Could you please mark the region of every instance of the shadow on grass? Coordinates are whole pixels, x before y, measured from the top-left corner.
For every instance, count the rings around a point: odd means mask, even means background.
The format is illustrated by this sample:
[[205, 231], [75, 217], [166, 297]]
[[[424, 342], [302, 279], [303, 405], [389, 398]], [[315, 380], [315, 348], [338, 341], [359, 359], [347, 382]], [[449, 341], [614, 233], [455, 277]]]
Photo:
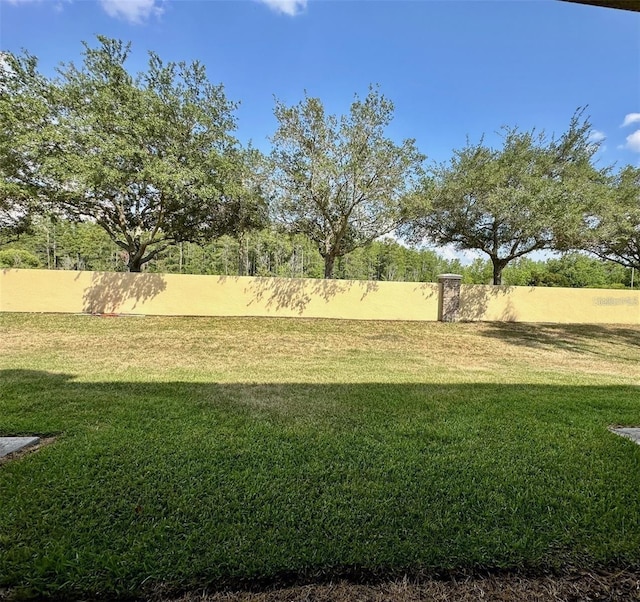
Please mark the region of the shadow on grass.
[[413, 577], [459, 571], [510, 570], [540, 572], [571, 567], [640, 567], [640, 448], [608, 432], [607, 425], [639, 423], [638, 387], [472, 384], [321, 384], [299, 383], [232, 384], [175, 382], [84, 382], [71, 375], [25, 370], [4, 370], [0, 372], [0, 432], [66, 432], [55, 445], [0, 468], [0, 585], [63, 598], [130, 598], [158, 585], [172, 589], [299, 583], [343, 577], [370, 581], [405, 575]]
[[485, 324], [481, 334], [488, 337], [495, 338], [513, 345], [544, 350], [564, 350], [578, 353], [611, 356], [609, 352], [602, 351], [597, 347], [602, 343], [608, 343], [627, 346], [640, 352], [640, 329], [617, 326], [550, 324], [536, 324], [491, 322]]
[[[205, 412], [240, 416], [259, 425], [262, 419], [279, 418], [284, 425], [290, 420], [304, 428], [310, 425], [353, 430], [354, 425], [386, 427], [396, 419], [429, 420], [425, 425], [415, 424], [416, 428], [429, 428], [455, 418], [468, 425], [470, 432], [476, 432], [480, 424], [495, 432], [517, 418], [552, 427], [581, 422], [605, 428], [610, 424], [640, 426], [639, 386], [629, 385], [616, 386], [477, 383], [305, 383], [235, 383], [164, 381], [153, 382], [133, 381], [85, 382], [76, 375], [23, 369], [0, 369], [1, 394], [0, 399], [0, 434], [56, 434], [66, 430], [83, 429], [112, 419], [110, 426], [137, 421], [136, 427], [162, 426], [177, 433], [182, 426], [173, 420], [183, 417], [202, 421], [203, 426], [212, 417]], [[552, 333], [540, 336], [538, 326], [512, 325], [503, 330], [500, 324], [486, 324], [487, 335], [521, 341], [530, 335], [532, 346], [547, 345], [573, 349], [571, 341], [558, 340], [559, 336], [584, 335], [586, 331], [593, 332], [593, 326], [549, 326]], [[635, 342], [640, 333], [614, 328], [614, 335], [625, 341]], [[603, 334], [611, 335], [611, 329], [603, 329]]]

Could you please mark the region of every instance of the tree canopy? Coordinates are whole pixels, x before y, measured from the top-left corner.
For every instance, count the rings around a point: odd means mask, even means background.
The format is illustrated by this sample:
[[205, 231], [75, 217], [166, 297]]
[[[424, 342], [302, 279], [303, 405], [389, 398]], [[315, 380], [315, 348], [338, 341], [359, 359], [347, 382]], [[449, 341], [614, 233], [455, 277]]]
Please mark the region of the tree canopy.
[[30, 228], [33, 216], [41, 207], [44, 200], [41, 190], [38, 158], [42, 153], [41, 131], [49, 123], [50, 109], [48, 95], [48, 82], [37, 73], [37, 60], [30, 55], [15, 56], [9, 53], [0, 53], [0, 244], [5, 244], [13, 241]]
[[478, 250], [486, 254], [492, 262], [494, 284], [500, 284], [503, 269], [511, 261], [537, 250], [570, 248], [575, 240], [585, 215], [602, 192], [605, 176], [604, 172], [595, 168], [592, 161], [598, 146], [590, 140], [591, 125], [579, 110], [573, 117], [567, 131], [558, 138], [548, 138], [544, 133], [524, 132], [512, 127], [502, 129], [503, 144], [501, 149], [492, 149], [482, 141], [456, 150], [450, 162], [432, 167], [424, 183], [417, 210], [419, 216], [407, 229], [408, 236], [414, 240], [425, 237], [437, 245], [451, 244], [460, 249]]
[[[235, 105], [226, 99], [223, 87], [210, 84], [204, 67], [199, 63], [163, 63], [155, 53], [150, 53], [147, 70], [134, 77], [125, 69], [131, 46], [116, 40], [100, 37], [96, 48], [85, 45], [83, 64], [79, 68], [72, 64], [61, 65], [58, 79], [46, 81], [39, 89], [27, 91], [48, 109], [37, 131], [26, 131], [16, 151], [20, 159], [4, 181], [15, 182], [21, 193], [34, 198], [34, 193], [47, 198], [53, 210], [76, 219], [96, 221], [127, 255], [128, 269], [136, 271], [170, 244], [182, 241], [200, 241], [258, 223], [264, 212], [262, 195], [247, 165], [247, 153], [241, 150], [233, 135]], [[37, 173], [28, 183], [20, 174], [28, 167]], [[9, 94], [7, 104], [16, 104], [20, 97]], [[43, 78], [33, 75], [31, 81], [43, 82]]]
[[364, 101], [356, 97], [347, 116], [326, 115], [321, 99], [308, 97], [292, 107], [276, 102], [275, 113], [279, 126], [272, 139], [272, 183], [276, 217], [289, 231], [306, 234], [315, 242], [325, 264], [324, 273], [326, 279], [332, 277], [335, 260], [393, 230], [402, 222], [404, 201], [416, 183], [424, 157], [417, 149], [414, 140], [406, 140], [399, 146], [385, 136], [385, 129], [392, 120], [394, 104], [372, 87]]
[[[225, 274], [238, 268], [240, 274], [277, 273], [347, 277], [366, 273], [375, 278], [397, 279], [405, 270], [422, 278], [433, 270], [395, 245], [377, 243], [377, 252], [362, 252], [381, 236], [402, 227], [407, 240], [481, 251], [490, 260], [493, 283], [500, 284], [505, 267], [538, 250], [585, 250], [621, 266], [640, 268], [640, 168], [628, 166], [615, 173], [595, 166], [598, 143], [592, 142], [590, 122], [579, 109], [561, 136], [503, 127], [501, 148], [490, 147], [483, 139], [454, 151], [451, 160], [423, 170], [424, 157], [412, 139], [396, 144], [386, 133], [394, 114], [394, 104], [372, 86], [364, 99], [356, 96], [346, 115], [328, 115], [320, 99], [307, 96], [293, 107], [276, 100], [275, 113], [278, 123], [268, 158], [253, 148], [243, 149], [234, 136], [236, 104], [227, 100], [223, 86], [211, 84], [201, 63], [164, 62], [151, 51], [146, 69], [134, 76], [127, 69], [131, 46], [99, 35], [96, 46], [85, 44], [81, 65], [61, 64], [56, 77], [43, 77], [33, 55], [0, 52], [0, 245], [12, 247], [18, 238], [46, 233], [46, 254], [39, 254], [40, 265], [139, 270], [150, 261], [157, 270], [164, 253], [176, 257], [180, 271], [188, 263], [183, 252], [202, 248], [202, 258], [221, 255]], [[55, 246], [68, 235], [95, 239], [74, 251], [68, 242], [60, 262]], [[573, 287], [591, 267], [583, 256], [576, 256], [572, 277], [561, 277]], [[547, 283], [561, 281], [545, 268], [544, 273], [520, 274], [522, 281]], [[485, 281], [489, 267], [481, 261], [467, 270], [468, 279]], [[228, 234], [238, 240], [215, 247], [211, 241]], [[10, 261], [33, 265], [12, 252]], [[271, 216], [279, 230], [266, 232]], [[253, 239], [244, 233], [256, 228]]]
[[640, 269], [640, 168], [628, 166], [612, 177], [612, 182], [607, 195], [602, 197], [597, 209], [587, 220], [587, 231], [585, 248], [601, 258], [613, 261], [627, 267]]

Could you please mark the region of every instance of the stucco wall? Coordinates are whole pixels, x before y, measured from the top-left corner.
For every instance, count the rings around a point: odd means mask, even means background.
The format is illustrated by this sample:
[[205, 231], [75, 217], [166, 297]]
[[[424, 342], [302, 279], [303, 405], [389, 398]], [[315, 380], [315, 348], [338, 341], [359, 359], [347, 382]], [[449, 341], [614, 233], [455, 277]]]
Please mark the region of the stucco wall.
[[[263, 316], [434, 321], [438, 319], [439, 285], [431, 283], [414, 283], [214, 276], [143, 274], [8, 269], [0, 271], [0, 312], [114, 313], [160, 315], [229, 316]], [[511, 321], [524, 322], [640, 324], [640, 291], [597, 289], [580, 289], [461, 285], [459, 319], [471, 321]]]
[[11, 312], [114, 313], [159, 315], [230, 316], [265, 316], [399, 320], [437, 320], [438, 285], [430, 283], [406, 283], [303, 279], [260, 278], [220, 276], [174, 275], [33, 270], [1, 270], [0, 275], [0, 311]]
[[474, 285], [461, 285], [459, 319], [471, 321], [495, 321], [612, 324], [640, 324], [640, 291], [601, 289], [587, 289]]

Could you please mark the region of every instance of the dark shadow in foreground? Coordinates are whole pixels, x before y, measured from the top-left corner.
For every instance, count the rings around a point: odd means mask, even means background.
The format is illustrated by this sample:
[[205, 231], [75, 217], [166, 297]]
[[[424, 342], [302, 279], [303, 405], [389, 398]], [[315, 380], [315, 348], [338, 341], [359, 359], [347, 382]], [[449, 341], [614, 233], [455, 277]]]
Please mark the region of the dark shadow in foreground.
[[65, 432], [55, 445], [0, 467], [0, 542], [0, 586], [54, 599], [130, 599], [163, 591], [175, 593], [186, 587], [217, 590], [346, 580], [369, 583], [398, 578], [419, 579], [436, 576], [494, 574], [540, 575], [578, 570], [640, 569], [640, 447], [607, 431], [609, 424], [640, 424], [639, 387], [464, 383], [457, 384], [295, 383], [83, 382], [70, 375], [24, 370], [0, 370], [0, 432]]

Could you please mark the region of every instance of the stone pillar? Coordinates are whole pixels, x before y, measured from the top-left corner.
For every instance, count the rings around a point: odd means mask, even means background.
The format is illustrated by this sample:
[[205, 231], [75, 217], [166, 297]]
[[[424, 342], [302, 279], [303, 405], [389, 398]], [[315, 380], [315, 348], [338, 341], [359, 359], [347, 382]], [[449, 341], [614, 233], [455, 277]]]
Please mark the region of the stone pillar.
[[444, 322], [454, 322], [458, 321], [458, 317], [460, 302], [460, 289], [462, 276], [455, 274], [442, 274], [438, 276], [439, 292], [438, 320]]

